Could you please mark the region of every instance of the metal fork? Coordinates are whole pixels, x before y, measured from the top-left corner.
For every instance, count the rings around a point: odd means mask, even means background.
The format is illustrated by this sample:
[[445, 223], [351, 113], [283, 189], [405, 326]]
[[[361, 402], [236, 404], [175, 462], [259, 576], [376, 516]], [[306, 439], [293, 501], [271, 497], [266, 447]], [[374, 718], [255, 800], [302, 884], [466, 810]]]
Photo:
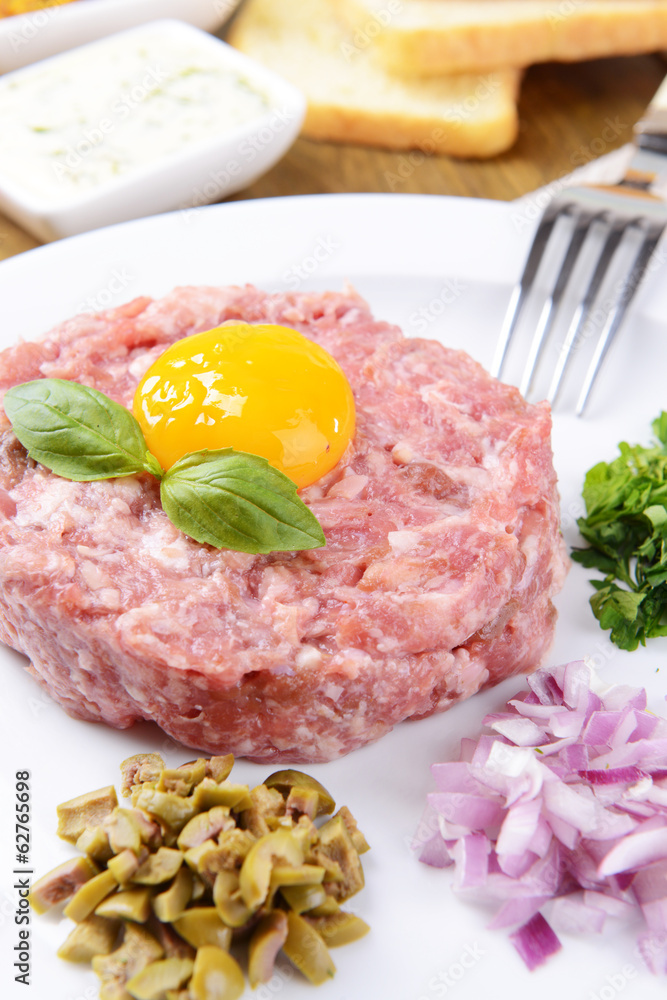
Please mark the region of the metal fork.
[[547, 396], [550, 403], [554, 404], [579, 340], [597, 304], [605, 278], [619, 250], [627, 245], [626, 234], [635, 229], [640, 235], [639, 246], [608, 310], [584, 380], [576, 406], [577, 416], [583, 413], [599, 371], [667, 225], [667, 202], [655, 193], [656, 186], [667, 181], [667, 77], [634, 131], [635, 152], [624, 177], [616, 185], [595, 185], [574, 187], [563, 192], [548, 205], [538, 225], [521, 278], [513, 290], [496, 348], [492, 371], [498, 378], [502, 373], [519, 319], [558, 221], [563, 218], [571, 219], [572, 232], [556, 280], [544, 303], [533, 335], [520, 385], [522, 395], [530, 392], [538, 367], [582, 250], [593, 229], [602, 229], [602, 247], [585, 291], [572, 316], [553, 373]]

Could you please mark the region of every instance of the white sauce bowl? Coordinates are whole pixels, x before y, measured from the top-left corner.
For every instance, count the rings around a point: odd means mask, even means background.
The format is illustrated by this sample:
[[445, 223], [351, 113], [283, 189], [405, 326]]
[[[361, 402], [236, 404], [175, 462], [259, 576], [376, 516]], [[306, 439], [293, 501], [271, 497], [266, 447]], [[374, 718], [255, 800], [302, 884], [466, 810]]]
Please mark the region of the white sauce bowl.
[[305, 98], [291, 84], [216, 38], [182, 21], [161, 20], [130, 29], [0, 77], [0, 119], [3, 123], [3, 140], [0, 146], [0, 208], [42, 241], [67, 236], [119, 222], [180, 208], [184, 211], [218, 200], [251, 184], [285, 153], [300, 131], [305, 111]]

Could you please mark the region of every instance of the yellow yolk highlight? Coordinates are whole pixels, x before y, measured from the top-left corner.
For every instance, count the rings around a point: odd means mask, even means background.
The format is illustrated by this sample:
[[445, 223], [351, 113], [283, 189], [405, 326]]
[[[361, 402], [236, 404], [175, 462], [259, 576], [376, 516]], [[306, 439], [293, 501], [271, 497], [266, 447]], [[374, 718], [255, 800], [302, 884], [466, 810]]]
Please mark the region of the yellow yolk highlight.
[[189, 452], [230, 448], [262, 456], [300, 487], [309, 485], [330, 471], [339, 461], [355, 431], [354, 402], [350, 386], [340, 366], [328, 352], [295, 330], [275, 325], [229, 324], [181, 339], [165, 351], [150, 367], [139, 384], [134, 397], [133, 412], [141, 426], [149, 449], [165, 469]]

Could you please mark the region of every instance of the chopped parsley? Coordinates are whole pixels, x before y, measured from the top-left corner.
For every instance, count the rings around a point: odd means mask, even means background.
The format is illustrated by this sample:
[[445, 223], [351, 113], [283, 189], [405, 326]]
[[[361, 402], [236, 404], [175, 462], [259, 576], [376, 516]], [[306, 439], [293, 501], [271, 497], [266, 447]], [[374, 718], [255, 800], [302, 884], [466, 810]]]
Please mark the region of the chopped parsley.
[[611, 629], [610, 638], [620, 649], [633, 650], [650, 638], [667, 635], [667, 413], [663, 411], [652, 425], [656, 441], [651, 447], [619, 443], [619, 456], [610, 463], [600, 462], [587, 472], [583, 490], [586, 516], [578, 519], [579, 531], [590, 547], [573, 549], [572, 558], [586, 568], [600, 570], [605, 579], [590, 580], [596, 592], [589, 600], [602, 629]]

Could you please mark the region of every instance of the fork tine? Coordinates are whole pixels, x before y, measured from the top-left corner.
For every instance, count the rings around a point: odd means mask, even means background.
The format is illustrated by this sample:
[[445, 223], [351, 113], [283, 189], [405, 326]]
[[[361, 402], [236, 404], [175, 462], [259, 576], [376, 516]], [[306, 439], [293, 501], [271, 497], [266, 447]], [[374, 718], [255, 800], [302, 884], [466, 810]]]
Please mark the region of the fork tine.
[[569, 281], [583, 245], [593, 223], [602, 213], [582, 212], [575, 216], [574, 229], [553, 289], [548, 297], [542, 310], [530, 348], [520, 387], [522, 395], [527, 396], [531, 389], [544, 342], [550, 332]]
[[563, 344], [548, 392], [547, 398], [552, 407], [556, 400], [568, 365], [573, 355], [573, 349], [580, 333], [587, 322], [605, 276], [627, 226], [627, 222], [619, 220], [612, 223], [594, 271], [581, 303], [577, 306]]
[[609, 315], [599, 339], [575, 410], [579, 417], [583, 414], [596, 377], [624, 317], [625, 313], [637, 290], [645, 273], [651, 257], [665, 229], [665, 223], [661, 222], [648, 225], [645, 237], [637, 253], [631, 270], [623, 286], [620, 296]]
[[542, 257], [556, 220], [563, 207], [553, 202], [545, 210], [536, 231], [522, 275], [513, 291], [500, 334], [491, 370], [494, 377], [500, 377], [507, 354], [510, 342], [527, 296], [535, 279]]

